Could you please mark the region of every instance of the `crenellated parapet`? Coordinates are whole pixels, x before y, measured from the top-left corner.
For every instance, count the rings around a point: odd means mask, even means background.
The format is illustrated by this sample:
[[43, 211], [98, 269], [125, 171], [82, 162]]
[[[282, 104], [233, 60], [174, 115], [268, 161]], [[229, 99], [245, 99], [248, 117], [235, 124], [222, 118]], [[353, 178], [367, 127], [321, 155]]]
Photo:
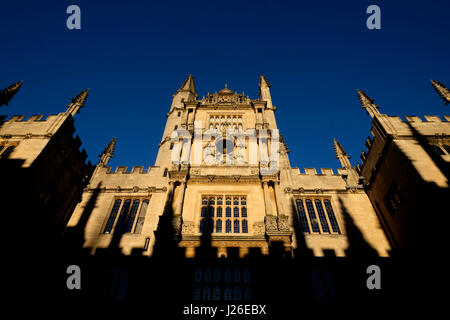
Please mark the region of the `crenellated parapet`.
[[347, 188], [347, 184], [346, 180], [349, 175], [348, 169], [340, 168], [337, 169], [337, 172], [330, 168], [321, 168], [319, 172], [316, 168], [304, 168], [302, 172], [299, 168], [291, 168], [291, 174], [292, 185], [293, 189], [302, 187], [302, 188], [310, 190], [322, 189], [325, 190], [337, 190], [335, 189], [346, 190]]

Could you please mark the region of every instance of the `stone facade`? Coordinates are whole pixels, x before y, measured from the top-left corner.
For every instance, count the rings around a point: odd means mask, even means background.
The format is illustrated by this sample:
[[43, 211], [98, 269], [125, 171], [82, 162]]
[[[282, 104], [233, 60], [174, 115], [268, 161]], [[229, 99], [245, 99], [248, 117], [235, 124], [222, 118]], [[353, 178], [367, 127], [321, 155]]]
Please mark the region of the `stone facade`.
[[[143, 254], [151, 256], [158, 240], [165, 215], [172, 222], [170, 231], [179, 248], [183, 248], [186, 257], [192, 257], [205, 240], [201, 224], [207, 224], [206, 217], [202, 216], [202, 210], [215, 210], [211, 222], [213, 231], [208, 237], [208, 244], [216, 249], [217, 256], [227, 256], [225, 248], [236, 248], [242, 258], [253, 248], [257, 248], [266, 254], [276, 245], [281, 244], [284, 252], [290, 255], [302, 246], [319, 256], [332, 252], [337, 256], [346, 256], [352, 231], [348, 222], [361, 233], [360, 240], [365, 242], [380, 256], [387, 256], [391, 247], [381, 227], [374, 209], [354, 168], [350, 164], [341, 145], [336, 154], [344, 167], [335, 172], [331, 169], [322, 169], [319, 173], [314, 169], [309, 168], [302, 170], [291, 167], [286, 144], [276, 131], [275, 110], [270, 93], [270, 85], [265, 77], [261, 76], [259, 83], [259, 98], [253, 100], [226, 87], [220, 91], [198, 100], [193, 78], [189, 76], [174, 95], [154, 166], [147, 169], [119, 167], [114, 172], [103, 162], [99, 163], [68, 225], [69, 229], [76, 227], [80, 220], [85, 221], [83, 214], [89, 215], [84, 232], [85, 241], [83, 245], [93, 254], [98, 250], [110, 247], [121, 212], [116, 212], [115, 220], [110, 218], [116, 200], [148, 200], [149, 204], [142, 227], [138, 233], [131, 229], [120, 235], [117, 245], [124, 254], [128, 254], [150, 242]], [[232, 201], [245, 199], [246, 217], [239, 216], [239, 233], [234, 230], [235, 212], [226, 217], [226, 197]], [[256, 161], [251, 160], [253, 150], [266, 150], [270, 159], [271, 148], [277, 141], [280, 147], [277, 169], [269, 174], [265, 171], [273, 164], [257, 152]], [[232, 132], [254, 130], [256, 140], [218, 137], [216, 133], [224, 133], [228, 129]], [[95, 207], [88, 213], [84, 210], [95, 193]], [[220, 217], [216, 216], [219, 198], [223, 209]], [[195, 140], [196, 133], [208, 136], [200, 141]], [[232, 224], [231, 231], [226, 230], [227, 219]], [[302, 222], [308, 225], [307, 230], [300, 230]], [[337, 226], [332, 229], [332, 213]], [[109, 219], [113, 226], [105, 232]], [[267, 138], [263, 137], [262, 128], [267, 130]], [[304, 212], [299, 212], [299, 204], [304, 206]], [[218, 232], [217, 223], [223, 224]]]
[[[80, 150], [81, 142], [79, 136], [73, 137], [75, 130], [73, 117], [84, 104], [87, 96], [87, 91], [82, 91], [68, 106], [68, 111], [49, 116], [45, 119], [43, 115], [32, 115], [25, 120], [25, 116], [14, 116], [5, 121], [0, 117], [0, 173], [2, 177], [0, 193], [6, 204], [6, 208], [10, 207], [16, 214], [7, 216], [13, 220], [4, 223], [21, 226], [21, 231], [30, 236], [17, 240], [16, 243], [28, 242], [31, 238], [36, 245], [46, 237], [50, 242], [61, 236], [88, 180], [93, 168], [90, 162], [86, 163], [87, 154], [84, 149]], [[10, 100], [20, 87], [19, 83], [1, 91], [0, 96], [6, 92], [8, 99], [1, 97], [1, 101]], [[7, 89], [14, 88], [14, 93]], [[14, 232], [14, 227], [7, 232]]]
[[[362, 103], [362, 107], [366, 109], [376, 106], [373, 112], [367, 112], [373, 117], [371, 134], [366, 141], [366, 150], [361, 155], [362, 166], [358, 164], [358, 173], [364, 178], [367, 192], [373, 205], [376, 209], [390, 242], [397, 248], [411, 249], [430, 253], [436, 248], [436, 244], [443, 243], [442, 235], [445, 234], [444, 224], [437, 223], [433, 215], [448, 211], [445, 204], [445, 200], [449, 195], [450, 133], [450, 117], [427, 116], [423, 119], [417, 116], [406, 116], [404, 120], [397, 116], [390, 116], [380, 113], [373, 100], [369, 103]], [[441, 84], [432, 81], [433, 86], [439, 86], [438, 94], [448, 103], [449, 90]]]

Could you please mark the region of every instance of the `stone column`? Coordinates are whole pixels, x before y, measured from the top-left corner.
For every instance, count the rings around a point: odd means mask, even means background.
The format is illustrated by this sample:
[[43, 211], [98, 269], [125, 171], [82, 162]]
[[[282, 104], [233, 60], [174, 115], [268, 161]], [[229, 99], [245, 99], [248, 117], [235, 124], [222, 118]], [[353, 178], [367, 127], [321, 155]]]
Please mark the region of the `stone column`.
[[269, 193], [269, 188], [268, 183], [267, 181], [263, 181], [264, 200], [265, 206], [265, 210], [266, 216], [271, 215], [272, 215], [271, 210], [270, 198]]
[[277, 229], [277, 225], [276, 218], [272, 213], [272, 212], [269, 194], [269, 188], [268, 183], [267, 181], [263, 181], [264, 197], [265, 207], [265, 211], [266, 215], [264, 220], [265, 224], [266, 232], [276, 231]]
[[285, 213], [284, 210], [282, 199], [282, 194], [280, 190], [279, 182], [274, 182], [275, 198], [276, 198], [277, 212], [278, 215], [282, 215]]
[[184, 196], [185, 192], [186, 184], [183, 180], [180, 184], [179, 188], [180, 188], [178, 193], [176, 205], [175, 213], [176, 217], [177, 215], [181, 215], [182, 211]]
[[169, 181], [169, 186], [167, 190], [167, 194], [165, 206], [165, 210], [166, 210], [172, 205], [171, 201], [172, 203], [174, 188], [174, 183], [173, 181]]

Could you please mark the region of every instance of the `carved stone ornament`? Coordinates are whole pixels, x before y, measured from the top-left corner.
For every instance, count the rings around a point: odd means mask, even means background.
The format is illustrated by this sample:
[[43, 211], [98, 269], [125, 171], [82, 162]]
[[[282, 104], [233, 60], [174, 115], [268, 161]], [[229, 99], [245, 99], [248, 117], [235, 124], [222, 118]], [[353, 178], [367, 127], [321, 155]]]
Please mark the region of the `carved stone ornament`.
[[293, 191], [291, 187], [286, 187], [284, 190], [285, 193], [292, 193], [292, 191]]
[[194, 222], [190, 221], [184, 221], [182, 225], [182, 234], [194, 234], [195, 232], [195, 227]]
[[175, 234], [179, 234], [181, 232], [182, 222], [181, 215], [174, 215], [174, 217], [172, 219], [172, 224], [174, 231]]
[[265, 230], [265, 223], [263, 222], [255, 222], [253, 225], [253, 229], [255, 234], [264, 234]]
[[272, 231], [276, 231], [278, 230], [277, 225], [276, 217], [272, 215], [267, 215], [265, 218], [265, 226], [266, 232]]
[[279, 215], [278, 218], [278, 230], [281, 231], [290, 231], [289, 224], [288, 216], [284, 215]]

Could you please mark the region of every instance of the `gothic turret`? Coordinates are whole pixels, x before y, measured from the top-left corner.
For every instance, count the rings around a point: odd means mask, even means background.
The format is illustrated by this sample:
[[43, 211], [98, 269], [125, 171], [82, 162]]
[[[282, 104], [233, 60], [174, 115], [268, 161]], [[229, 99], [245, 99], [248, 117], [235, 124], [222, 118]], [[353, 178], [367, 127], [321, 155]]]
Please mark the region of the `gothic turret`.
[[439, 95], [444, 101], [444, 102], [447, 106], [450, 102], [450, 91], [444, 84], [437, 81], [431, 80], [431, 83], [434, 88]]
[[170, 111], [171, 111], [175, 108], [184, 108], [184, 102], [188, 102], [197, 99], [198, 95], [197, 95], [193, 76], [190, 73], [178, 90], [177, 91], [173, 96], [172, 106], [171, 107]]
[[177, 91], [176, 93], [183, 92], [189, 92], [196, 96], [197, 96], [196, 90], [195, 87], [194, 79], [192, 75], [190, 73], [181, 86]]
[[343, 175], [345, 178], [347, 185], [352, 186], [353, 186], [357, 185], [359, 180], [359, 176], [355, 168], [351, 165], [350, 160], [349, 162], [350, 157], [345, 150], [341, 144], [335, 139], [334, 140], [334, 148], [336, 159], [338, 159], [341, 165], [341, 167], [347, 171], [347, 173]]
[[349, 161], [350, 156], [347, 153], [339, 142], [335, 139], [334, 140], [334, 149], [336, 157], [336, 159], [338, 159], [343, 169], [344, 168], [351, 168], [351, 165]]
[[273, 109], [272, 101], [270, 91], [271, 84], [270, 84], [265, 76], [261, 75], [259, 81], [259, 88], [258, 95], [262, 100], [267, 102], [267, 105], [266, 105], [268, 109]]
[[85, 89], [85, 90], [81, 92], [74, 98], [72, 98], [72, 103], [71, 103], [68, 105], [67, 106], [68, 108], [66, 112], [67, 113], [71, 114], [73, 116], [77, 113], [78, 113], [80, 108], [84, 107], [84, 104], [87, 98], [89, 93], [89, 89]]
[[361, 90], [357, 90], [358, 96], [359, 99], [361, 103], [361, 107], [366, 110], [367, 114], [369, 114], [373, 119], [376, 115], [380, 115], [379, 111], [378, 110], [379, 107], [375, 104], [373, 99], [368, 96], [365, 92]]
[[103, 167], [107, 165], [110, 159], [110, 158], [114, 156], [114, 152], [115, 148], [116, 138], [114, 137], [108, 144], [103, 151], [99, 156], [100, 158], [99, 162], [99, 166], [101, 166]]
[[0, 90], [0, 106], [7, 105], [9, 105], [9, 103], [21, 87], [22, 83], [21, 81], [18, 82], [13, 84], [4, 89]]

